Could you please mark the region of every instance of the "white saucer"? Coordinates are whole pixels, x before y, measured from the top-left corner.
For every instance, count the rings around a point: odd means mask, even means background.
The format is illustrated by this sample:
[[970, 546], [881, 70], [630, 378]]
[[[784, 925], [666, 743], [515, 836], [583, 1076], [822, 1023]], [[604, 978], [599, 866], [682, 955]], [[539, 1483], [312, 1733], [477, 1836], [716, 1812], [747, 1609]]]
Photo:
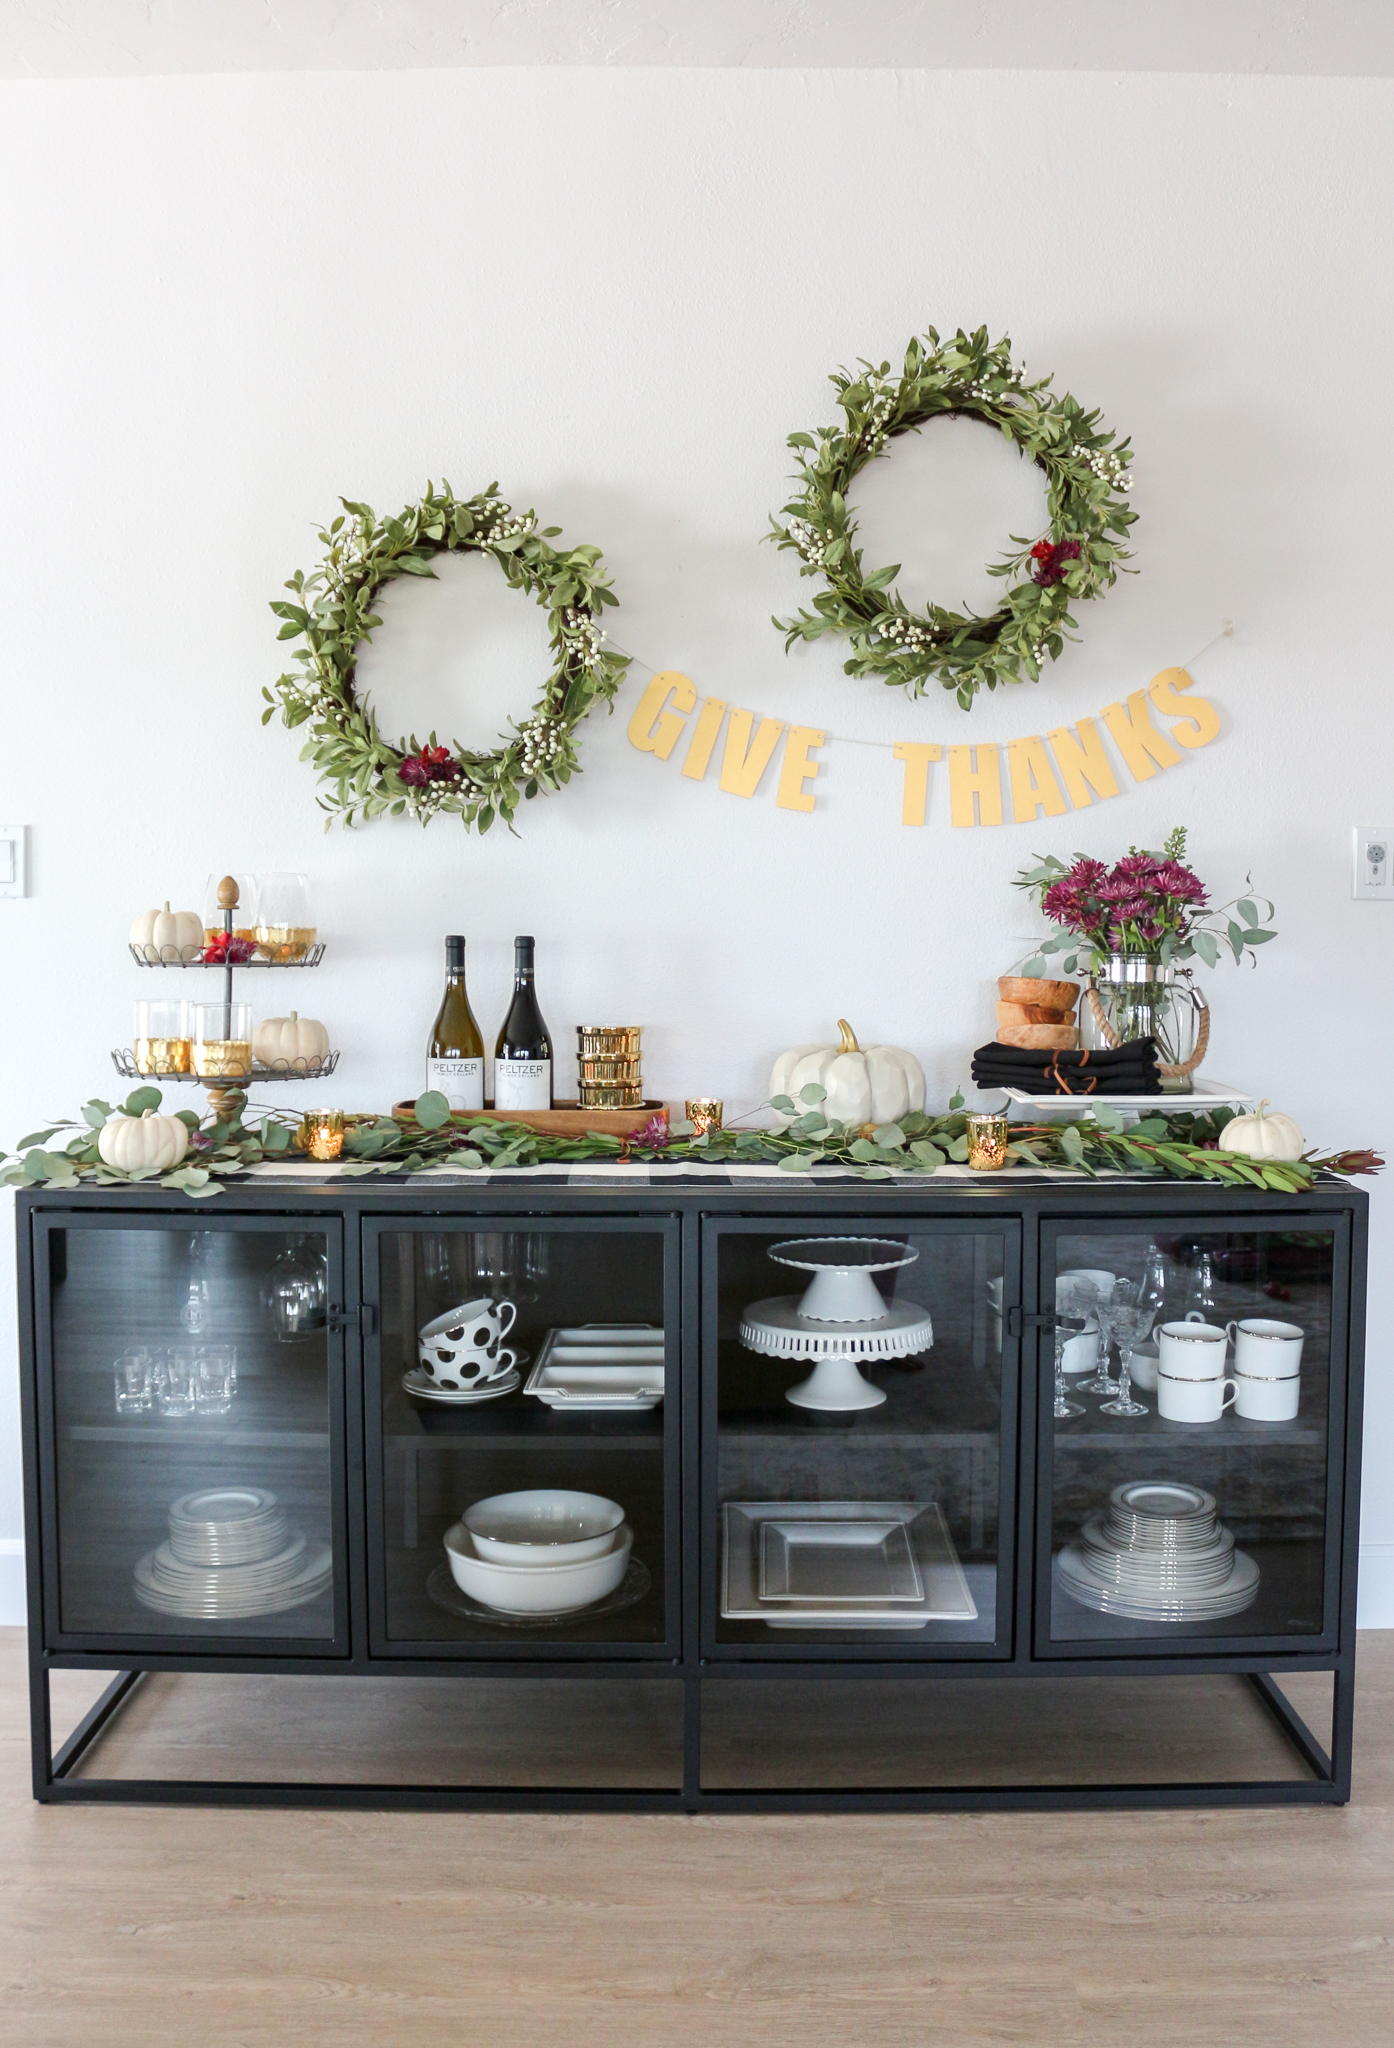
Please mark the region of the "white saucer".
[[521, 1383], [521, 1373], [512, 1367], [501, 1379], [489, 1382], [481, 1388], [454, 1390], [441, 1389], [428, 1379], [419, 1366], [402, 1375], [403, 1390], [413, 1397], [443, 1405], [475, 1405], [512, 1393]]

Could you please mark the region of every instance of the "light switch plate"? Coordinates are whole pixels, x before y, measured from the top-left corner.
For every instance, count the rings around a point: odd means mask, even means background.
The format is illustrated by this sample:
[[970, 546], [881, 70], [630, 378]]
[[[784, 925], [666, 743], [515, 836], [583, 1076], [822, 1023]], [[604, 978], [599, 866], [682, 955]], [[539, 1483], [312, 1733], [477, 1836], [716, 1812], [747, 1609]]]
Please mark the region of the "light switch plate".
[[1394, 903], [1394, 825], [1358, 825], [1353, 828], [1352, 854], [1353, 860], [1353, 898]]
[[28, 826], [0, 826], [0, 898], [14, 898], [27, 896], [28, 862]]

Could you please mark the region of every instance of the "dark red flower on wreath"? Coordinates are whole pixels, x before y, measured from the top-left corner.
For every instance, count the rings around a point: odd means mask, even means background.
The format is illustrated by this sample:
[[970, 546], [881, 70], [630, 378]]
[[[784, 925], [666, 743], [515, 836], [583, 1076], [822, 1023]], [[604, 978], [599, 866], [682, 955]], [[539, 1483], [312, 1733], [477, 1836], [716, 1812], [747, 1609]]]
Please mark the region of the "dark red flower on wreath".
[[1081, 551], [1079, 542], [1075, 540], [1048, 542], [1043, 540], [1035, 544], [1030, 551], [1035, 566], [1030, 571], [1032, 580], [1041, 587], [1048, 587], [1063, 580], [1067, 572], [1065, 565], [1079, 558]]
[[454, 782], [460, 780], [463, 772], [459, 763], [453, 759], [446, 746], [422, 746], [419, 754], [405, 756], [397, 771], [401, 781], [411, 787], [424, 787], [433, 782]]

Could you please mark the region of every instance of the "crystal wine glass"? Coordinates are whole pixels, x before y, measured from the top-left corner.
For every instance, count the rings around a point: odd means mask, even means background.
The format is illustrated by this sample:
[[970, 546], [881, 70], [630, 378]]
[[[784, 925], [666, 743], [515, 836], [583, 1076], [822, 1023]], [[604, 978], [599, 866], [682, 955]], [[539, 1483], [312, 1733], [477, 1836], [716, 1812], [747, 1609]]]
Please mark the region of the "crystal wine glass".
[[1066, 1399], [1063, 1360], [1068, 1333], [1084, 1326], [1097, 1300], [1097, 1289], [1089, 1282], [1074, 1279], [1056, 1281], [1056, 1311], [1054, 1323], [1054, 1393], [1053, 1416], [1058, 1420], [1086, 1413], [1083, 1405]]
[[1145, 1405], [1132, 1399], [1130, 1373], [1132, 1353], [1149, 1320], [1150, 1312], [1140, 1302], [1140, 1287], [1135, 1283], [1117, 1283], [1113, 1291], [1108, 1308], [1109, 1325], [1119, 1351], [1119, 1381], [1117, 1398], [1106, 1401], [1101, 1405], [1100, 1413], [1125, 1417], [1141, 1417], [1149, 1412]]
[[1097, 1370], [1091, 1377], [1080, 1383], [1079, 1391], [1114, 1397], [1120, 1393], [1120, 1384], [1111, 1377], [1109, 1369], [1109, 1346], [1115, 1335], [1113, 1324], [1113, 1308], [1115, 1303], [1127, 1305], [1136, 1300], [1136, 1290], [1124, 1279], [1117, 1279], [1111, 1289], [1099, 1293], [1094, 1310], [1099, 1332]]

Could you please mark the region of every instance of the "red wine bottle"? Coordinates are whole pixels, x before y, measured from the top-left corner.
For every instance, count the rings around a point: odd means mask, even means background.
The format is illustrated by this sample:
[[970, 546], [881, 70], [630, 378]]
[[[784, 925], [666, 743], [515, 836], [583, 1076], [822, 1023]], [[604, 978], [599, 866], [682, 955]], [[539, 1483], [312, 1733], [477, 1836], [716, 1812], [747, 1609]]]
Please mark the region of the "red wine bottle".
[[530, 936], [515, 937], [515, 982], [511, 1002], [497, 1041], [494, 1074], [494, 1105], [500, 1112], [545, 1110], [552, 1107], [552, 1043], [536, 999], [534, 980], [534, 939]]

